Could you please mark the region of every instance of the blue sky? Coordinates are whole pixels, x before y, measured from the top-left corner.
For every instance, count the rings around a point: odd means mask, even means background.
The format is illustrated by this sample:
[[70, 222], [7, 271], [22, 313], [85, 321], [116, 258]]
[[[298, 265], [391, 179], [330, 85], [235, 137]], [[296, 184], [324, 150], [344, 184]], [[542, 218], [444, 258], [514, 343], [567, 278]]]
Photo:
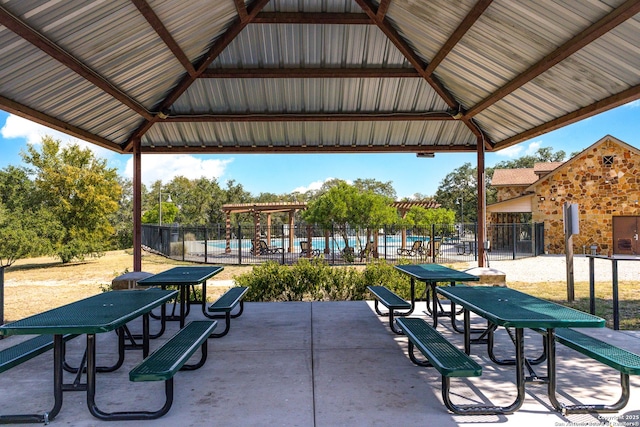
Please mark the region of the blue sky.
[[[254, 195], [264, 192], [280, 194], [317, 188], [328, 179], [337, 178], [349, 181], [359, 178], [372, 178], [384, 182], [391, 181], [399, 198], [409, 197], [416, 193], [434, 195], [442, 179], [449, 173], [467, 161], [476, 166], [476, 154], [456, 153], [448, 154], [436, 153], [435, 159], [418, 158], [413, 154], [332, 154], [288, 155], [284, 154], [260, 155], [237, 154], [231, 155], [142, 155], [142, 180], [147, 185], [159, 179], [166, 183], [176, 176], [184, 176], [191, 179], [201, 177], [216, 178], [221, 185], [233, 179]], [[516, 158], [536, 151], [541, 147], [552, 147], [554, 151], [563, 150], [568, 154], [584, 149], [608, 134], [640, 149], [640, 99], [628, 104], [495, 153], [487, 153], [486, 164], [491, 166], [500, 161]], [[131, 155], [120, 155], [7, 113], [0, 110], [0, 168], [23, 164], [19, 153], [25, 149], [27, 142], [37, 144], [45, 134], [65, 142], [73, 142], [91, 148], [99, 157], [107, 159], [109, 165], [117, 169], [125, 177], [132, 178]]]

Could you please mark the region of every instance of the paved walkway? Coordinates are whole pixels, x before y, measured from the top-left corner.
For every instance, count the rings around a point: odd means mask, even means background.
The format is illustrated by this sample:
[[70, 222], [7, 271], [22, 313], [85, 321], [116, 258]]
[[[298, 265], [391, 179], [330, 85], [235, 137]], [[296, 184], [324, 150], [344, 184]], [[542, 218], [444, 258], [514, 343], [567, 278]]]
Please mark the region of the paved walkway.
[[[440, 393], [440, 377], [434, 369], [414, 366], [406, 356], [406, 339], [390, 332], [386, 320], [378, 318], [373, 311], [371, 302], [355, 302], [336, 302], [246, 303], [244, 315], [233, 320], [230, 333], [222, 338], [210, 340], [210, 356], [204, 367], [197, 371], [181, 372], [175, 377], [175, 401], [169, 414], [159, 420], [146, 422], [108, 423], [94, 419], [87, 411], [84, 392], [65, 393], [62, 411], [50, 425], [89, 426], [103, 425], [136, 426], [292, 426], [313, 427], [413, 425], [446, 427], [497, 424], [508, 426], [533, 426], [608, 425], [611, 416], [640, 416], [640, 382], [636, 376], [631, 379], [631, 403], [619, 414], [607, 415], [606, 421], [594, 415], [574, 415], [567, 417], [552, 411], [546, 395], [546, 385], [527, 384], [527, 398], [521, 410], [509, 416], [458, 416], [450, 414], [443, 405]], [[0, 409], [1, 413], [49, 410], [52, 404], [51, 369], [52, 355], [50, 351], [0, 375]], [[563, 401], [571, 401], [569, 395], [586, 400], [601, 399], [609, 404], [619, 398], [619, 374], [564, 347], [558, 346], [559, 395]], [[98, 374], [97, 403], [103, 410], [157, 409], [164, 398], [162, 383], [129, 383], [128, 370], [141, 359], [140, 351], [129, 351], [123, 368], [115, 372]], [[515, 391], [513, 368], [491, 364], [484, 348], [473, 347], [473, 356], [483, 367], [483, 377], [453, 380], [453, 397], [457, 402], [489, 400], [504, 405], [514, 399]], [[602, 329], [591, 332], [640, 354], [640, 339], [633, 334]], [[115, 333], [99, 334], [99, 361], [114, 360]], [[76, 339], [69, 343], [68, 356], [73, 363], [80, 357], [83, 339]], [[512, 348], [504, 332], [497, 336], [497, 355], [509, 354]], [[450, 324], [443, 324], [438, 329], [462, 348], [462, 336], [451, 332]], [[541, 338], [533, 333], [527, 348], [541, 346]], [[0, 349], [14, 343], [18, 337], [0, 340]], [[619, 425], [639, 426], [638, 418]], [[199, 311], [193, 307], [191, 317], [198, 318]], [[420, 306], [415, 316], [424, 316]], [[178, 326], [171, 321], [170, 330]]]

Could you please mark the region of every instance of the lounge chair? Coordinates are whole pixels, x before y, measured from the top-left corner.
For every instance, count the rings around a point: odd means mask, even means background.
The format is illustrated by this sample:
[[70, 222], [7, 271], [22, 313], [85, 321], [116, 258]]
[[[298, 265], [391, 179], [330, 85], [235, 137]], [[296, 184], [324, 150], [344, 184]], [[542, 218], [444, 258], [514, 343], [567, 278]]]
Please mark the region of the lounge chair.
[[[269, 247], [265, 240], [260, 240], [258, 245], [259, 255], [265, 255], [270, 254], [283, 253], [284, 252], [283, 248], [279, 247]], [[255, 254], [255, 247], [252, 247], [251, 252]]]
[[[438, 256], [441, 244], [441, 240], [436, 240], [432, 242], [430, 241], [428, 245], [428, 256]], [[432, 247], [435, 252], [434, 254], [432, 251]]]
[[320, 255], [320, 251], [321, 250], [317, 249], [310, 248], [308, 241], [301, 241], [299, 242], [301, 251], [300, 250], [300, 255], [305, 257], [310, 256], [318, 256]]
[[422, 255], [424, 254], [423, 241], [421, 240], [416, 240], [410, 249], [404, 248], [398, 248], [396, 253], [400, 256], [411, 256]]

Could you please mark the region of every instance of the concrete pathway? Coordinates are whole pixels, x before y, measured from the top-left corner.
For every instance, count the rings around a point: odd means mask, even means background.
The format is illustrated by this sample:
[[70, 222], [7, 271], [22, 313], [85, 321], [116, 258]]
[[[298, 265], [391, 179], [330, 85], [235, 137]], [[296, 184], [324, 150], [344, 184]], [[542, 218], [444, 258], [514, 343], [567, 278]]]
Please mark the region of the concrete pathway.
[[[233, 320], [229, 335], [211, 341], [209, 358], [203, 369], [178, 373], [175, 378], [175, 399], [171, 411], [162, 419], [147, 422], [109, 423], [94, 419], [86, 409], [85, 392], [65, 393], [62, 411], [50, 425], [87, 426], [106, 425], [133, 426], [293, 426], [312, 427], [414, 425], [446, 427], [497, 424], [512, 426], [626, 425], [640, 426], [640, 380], [631, 377], [631, 403], [620, 414], [563, 416], [552, 410], [547, 398], [545, 385], [528, 384], [525, 404], [517, 413], [506, 416], [458, 416], [449, 413], [443, 405], [440, 393], [440, 376], [434, 369], [414, 366], [406, 355], [406, 338], [391, 333], [385, 319], [377, 318], [370, 302], [334, 302], [246, 303], [244, 315]], [[2, 414], [49, 410], [52, 404], [52, 355], [51, 351], [0, 375], [0, 410]], [[611, 403], [619, 398], [619, 373], [558, 345], [558, 387], [561, 400], [569, 403], [574, 398], [588, 401], [598, 400]], [[158, 409], [164, 398], [163, 383], [130, 383], [127, 371], [142, 359], [140, 351], [129, 351], [123, 367], [116, 372], [98, 374], [97, 401], [102, 410], [121, 410]], [[515, 377], [513, 368], [491, 364], [483, 347], [473, 347], [473, 356], [483, 367], [483, 376], [470, 379], [452, 379], [453, 398], [458, 403], [488, 401], [498, 404], [509, 404], [515, 396]], [[640, 338], [637, 334], [603, 329], [590, 332], [640, 354]], [[115, 334], [107, 333], [98, 336], [99, 361], [114, 360]], [[510, 355], [513, 349], [505, 333], [498, 333], [497, 355]], [[79, 359], [84, 344], [81, 338], [69, 343], [68, 358], [73, 362]], [[451, 325], [446, 322], [437, 329], [462, 348], [462, 336], [451, 331]], [[528, 334], [527, 347], [531, 354], [537, 354], [542, 339], [536, 334]], [[0, 340], [0, 348], [7, 347], [22, 337]], [[196, 307], [192, 307], [192, 318], [202, 317]], [[420, 305], [414, 316], [425, 317]], [[172, 321], [169, 334], [178, 327]], [[545, 367], [539, 367], [539, 374], [544, 375]], [[151, 343], [153, 349], [162, 338]]]

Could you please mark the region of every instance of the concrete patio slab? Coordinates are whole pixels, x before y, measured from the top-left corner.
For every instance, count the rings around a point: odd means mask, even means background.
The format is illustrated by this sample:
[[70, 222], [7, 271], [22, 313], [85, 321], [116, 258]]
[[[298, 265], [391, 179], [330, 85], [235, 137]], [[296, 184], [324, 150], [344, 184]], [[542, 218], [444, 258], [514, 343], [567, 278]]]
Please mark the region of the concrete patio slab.
[[[89, 426], [103, 425], [134, 426], [293, 426], [312, 427], [414, 425], [447, 426], [472, 426], [494, 424], [513, 426], [625, 425], [640, 426], [640, 380], [632, 376], [630, 404], [618, 414], [564, 416], [551, 410], [544, 384], [527, 384], [527, 396], [523, 407], [515, 414], [503, 416], [459, 416], [447, 412], [440, 395], [440, 376], [434, 369], [412, 365], [406, 354], [406, 338], [391, 333], [386, 320], [375, 315], [372, 301], [354, 302], [325, 302], [245, 303], [245, 313], [233, 321], [228, 336], [209, 340], [209, 360], [200, 370], [177, 373], [175, 380], [175, 399], [171, 411], [159, 420], [109, 423], [94, 419], [87, 410], [84, 392], [65, 393], [62, 411], [50, 425]], [[609, 403], [618, 400], [619, 392], [619, 373], [558, 344], [558, 397], [565, 402], [598, 400]], [[52, 406], [52, 355], [51, 351], [0, 375], [0, 413], [43, 412]], [[141, 360], [140, 351], [128, 351], [124, 366], [115, 372], [98, 374], [97, 403], [105, 411], [156, 409], [163, 403], [164, 391], [162, 383], [130, 383], [127, 372]], [[496, 365], [490, 361], [483, 346], [473, 346], [472, 355], [483, 367], [483, 375], [477, 378], [452, 380], [452, 397], [457, 403], [486, 402], [509, 404], [515, 396], [515, 375], [512, 367]], [[588, 332], [640, 354], [640, 337], [635, 331], [594, 330]], [[98, 335], [99, 363], [106, 364], [114, 360], [115, 333]], [[498, 356], [508, 357], [513, 351], [507, 333], [499, 332], [496, 338]], [[68, 358], [73, 365], [81, 356], [85, 340], [75, 339], [68, 344]], [[437, 329], [462, 348], [462, 336], [454, 332], [446, 318]], [[527, 355], [539, 355], [541, 339], [536, 333], [527, 333]], [[0, 341], [0, 349], [12, 345], [24, 337], [11, 337]], [[177, 322], [169, 322], [167, 337], [177, 329]], [[202, 318], [202, 313], [193, 306], [190, 318]], [[424, 317], [422, 302], [412, 316]], [[537, 366], [538, 375], [545, 375], [546, 366]], [[152, 349], [166, 338], [152, 340]], [[66, 373], [67, 382], [74, 378]]]

